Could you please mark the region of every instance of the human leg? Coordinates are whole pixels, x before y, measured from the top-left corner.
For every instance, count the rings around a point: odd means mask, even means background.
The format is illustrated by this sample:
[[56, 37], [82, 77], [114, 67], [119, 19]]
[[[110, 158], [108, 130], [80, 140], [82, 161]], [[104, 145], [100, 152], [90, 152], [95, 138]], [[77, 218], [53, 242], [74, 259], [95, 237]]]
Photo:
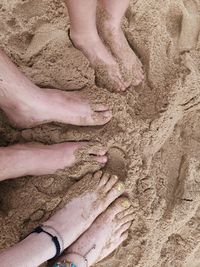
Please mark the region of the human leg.
[[112, 116], [111, 111], [105, 105], [96, 105], [92, 107], [88, 100], [83, 98], [80, 93], [74, 92], [65, 92], [60, 90], [50, 89], [42, 89], [35, 85], [21, 73], [6, 55], [0, 50], [0, 108], [2, 108], [10, 120], [15, 126], [22, 128], [30, 128], [48, 122], [57, 122], [81, 126], [94, 125], [102, 125], [108, 122]]
[[[73, 244], [67, 249], [64, 256], [59, 258], [57, 262], [72, 262], [78, 267], [89, 267], [95, 264], [107, 256], [115, 250], [121, 243], [127, 239], [128, 235], [128, 231], [134, 219], [134, 211], [132, 207], [130, 207], [130, 202], [125, 198], [121, 197], [114, 202], [107, 210], [98, 217], [87, 231]], [[66, 264], [67, 267], [69, 266]]]
[[128, 84], [124, 81], [120, 72], [119, 67], [116, 61], [106, 47], [99, 36], [96, 25], [96, 16], [97, 0], [66, 0], [70, 18], [70, 36], [75, 46], [82, 51], [89, 61], [96, 72], [96, 76], [97, 80], [100, 80], [101, 85], [113, 87], [117, 90], [124, 90], [127, 88]]
[[[23, 176], [31, 175], [35, 176], [40, 175], [53, 174], [57, 171], [63, 169], [71, 167], [78, 162], [78, 158], [75, 156], [78, 150], [89, 144], [86, 142], [68, 142], [59, 144], [51, 145], [46, 145], [38, 143], [33, 143], [21, 144], [5, 147], [0, 147], [0, 181], [8, 179], [11, 179]], [[95, 161], [103, 166], [107, 161], [106, 150], [100, 146], [99, 148], [91, 147], [85, 154], [91, 161]]]
[[136, 55], [129, 45], [127, 40], [122, 29], [122, 22], [126, 11], [129, 5], [130, 0], [125, 0], [121, 1], [115, 0], [99, 0], [100, 4], [100, 8], [98, 26], [100, 34], [103, 39], [107, 45], [111, 50], [113, 54], [118, 61], [124, 73], [128, 80], [132, 80], [132, 84], [136, 86], [142, 81], [144, 77], [141, 63]]
[[[62, 237], [63, 244], [63, 248], [67, 248], [85, 232], [92, 224], [96, 218], [110, 206], [110, 204], [123, 194], [125, 188], [123, 183], [118, 181], [117, 177], [99, 171], [92, 175], [88, 175], [86, 176], [73, 186], [70, 189], [67, 193], [67, 195], [72, 197], [63, 208], [57, 212], [43, 224], [44, 229], [54, 235], [58, 236], [60, 243]], [[38, 266], [51, 258], [55, 257], [55, 247], [49, 236], [43, 233], [39, 234], [33, 233], [16, 245], [0, 253], [0, 261], [2, 267], [22, 267], [20, 266], [33, 267]], [[79, 190], [79, 195], [74, 197], [73, 198], [74, 191], [76, 191]], [[124, 199], [122, 205], [127, 205], [127, 199]], [[87, 190], [84, 189], [87, 184]], [[57, 234], [58, 231], [59, 237]]]

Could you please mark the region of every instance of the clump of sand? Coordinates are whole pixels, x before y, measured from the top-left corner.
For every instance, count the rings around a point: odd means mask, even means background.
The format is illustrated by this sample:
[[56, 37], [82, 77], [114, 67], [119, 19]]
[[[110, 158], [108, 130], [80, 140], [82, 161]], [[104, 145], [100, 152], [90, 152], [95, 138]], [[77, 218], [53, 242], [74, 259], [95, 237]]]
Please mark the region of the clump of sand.
[[[0, 6], [0, 43], [3, 49], [32, 81], [43, 87], [52, 87], [64, 90], [84, 88], [84, 93], [109, 104], [114, 110], [114, 119], [104, 127], [79, 127], [59, 126], [54, 124], [40, 126], [30, 130], [19, 131], [11, 127], [1, 114], [0, 129], [1, 136], [0, 145], [4, 146], [18, 142], [37, 141], [48, 144], [66, 141], [91, 140], [105, 144], [109, 149], [110, 160], [105, 169], [120, 176], [126, 183], [135, 212], [135, 220], [130, 231], [129, 239], [114, 253], [98, 266], [157, 267], [196, 267], [200, 262], [200, 135], [200, 42], [199, 34], [200, 28], [200, 3], [196, 0], [167, 0], [163, 1], [149, 0], [132, 0], [124, 22], [124, 26], [128, 40], [143, 62], [147, 78], [143, 85], [131, 89], [122, 96], [94, 86], [94, 73], [85, 57], [71, 45], [67, 35], [67, 29], [69, 22], [66, 8], [64, 2], [56, 0], [16, 0], [10, 1], [2, 0]], [[64, 172], [44, 177], [25, 177], [12, 181], [2, 182], [0, 188], [0, 227], [1, 231], [0, 248], [6, 248], [16, 242], [35, 226], [46, 219], [60, 205], [64, 192], [87, 172], [92, 171], [92, 166], [68, 174]]]

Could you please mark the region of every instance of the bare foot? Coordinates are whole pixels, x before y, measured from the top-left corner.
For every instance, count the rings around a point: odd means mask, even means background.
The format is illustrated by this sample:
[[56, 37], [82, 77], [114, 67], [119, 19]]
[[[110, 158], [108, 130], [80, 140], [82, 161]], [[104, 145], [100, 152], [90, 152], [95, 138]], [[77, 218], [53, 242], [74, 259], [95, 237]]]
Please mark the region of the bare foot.
[[70, 188], [69, 192], [67, 192], [68, 196], [72, 195], [79, 190], [79, 195], [74, 198], [59, 211], [46, 222], [44, 226], [48, 228], [51, 227], [56, 230], [59, 234], [63, 238], [64, 248], [68, 247], [87, 230], [98, 216], [116, 199], [121, 196], [125, 189], [123, 182], [118, 182], [118, 178], [115, 176], [111, 176], [108, 174], [104, 174], [100, 171], [93, 175], [87, 176], [81, 180], [76, 184]]
[[13, 99], [6, 107], [5, 104], [3, 109], [12, 123], [16, 126], [22, 128], [29, 128], [45, 123], [52, 122], [56, 122], [75, 125], [80, 126], [86, 126], [103, 125], [107, 123], [111, 119], [112, 115], [111, 111], [106, 106], [102, 105], [96, 105], [92, 108], [89, 101], [83, 98], [80, 93], [76, 92], [66, 92], [58, 90], [52, 89], [41, 89], [34, 86], [33, 89], [29, 88], [28, 93], [24, 94], [22, 89], [22, 94], [17, 100]]
[[[119, 63], [122, 72], [126, 80], [130, 81], [134, 86], [136, 86], [140, 84], [144, 78], [144, 76], [141, 62], [140, 61], [137, 56], [131, 48], [127, 40], [121, 27], [118, 27], [112, 20], [112, 18], [109, 18], [108, 15], [107, 16], [103, 16], [103, 19], [99, 19], [99, 30], [101, 37], [102, 37], [106, 44], [110, 49], [112, 53]], [[107, 19], [104, 17], [108, 17]]]
[[[30, 143], [10, 146], [4, 148], [0, 148], [0, 180], [20, 177], [30, 175], [40, 175], [53, 174], [57, 171], [63, 169], [71, 167], [77, 163], [82, 159], [82, 153], [87, 161], [96, 162], [100, 164], [100, 167], [105, 165], [107, 161], [107, 155], [106, 157], [107, 150], [100, 145], [94, 146], [87, 142], [69, 142], [65, 143], [50, 145], [46, 145], [39, 143]], [[77, 154], [80, 149], [85, 149], [81, 153], [81, 157]], [[12, 164], [12, 168], [10, 168], [10, 164]]]
[[115, 59], [106, 47], [100, 38], [98, 34], [93, 36], [89, 36], [83, 35], [84, 36], [77, 35], [70, 31], [70, 38], [72, 41], [74, 46], [78, 49], [82, 51], [89, 61], [91, 65], [95, 71], [95, 75], [97, 84], [103, 87], [113, 90], [120, 91], [124, 91], [127, 87], [131, 84], [127, 82], [123, 78], [120, 72], [119, 66]]
[[128, 231], [134, 219], [133, 209], [130, 205], [129, 200], [121, 197], [114, 202], [104, 213], [100, 215], [88, 230], [73, 244], [66, 250], [66, 256], [61, 257], [58, 262], [74, 263], [76, 267], [82, 267], [91, 266], [106, 257], [116, 249], [128, 236]]

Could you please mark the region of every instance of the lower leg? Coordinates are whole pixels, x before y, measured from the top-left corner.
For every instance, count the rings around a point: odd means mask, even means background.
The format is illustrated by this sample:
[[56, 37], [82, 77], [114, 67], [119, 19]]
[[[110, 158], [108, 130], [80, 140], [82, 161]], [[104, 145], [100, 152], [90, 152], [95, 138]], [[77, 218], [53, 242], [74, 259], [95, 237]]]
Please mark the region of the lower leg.
[[[58, 211], [44, 223], [43, 229], [50, 233], [53, 235], [57, 236], [63, 249], [67, 248], [83, 234], [92, 224], [96, 218], [110, 206], [112, 202], [119, 198], [124, 193], [125, 187], [123, 183], [118, 181], [118, 177], [109, 175], [108, 173], [97, 172], [93, 175], [89, 174], [76, 183], [66, 192], [62, 199], [62, 203], [67, 203], [62, 209]], [[7, 249], [0, 253], [0, 258], [1, 266], [18, 267], [24, 266], [31, 267], [39, 266], [46, 261], [55, 256], [56, 249], [50, 237], [44, 233], [32, 233], [19, 243], [8, 249]], [[98, 235], [92, 236], [98, 240], [104, 233], [102, 230]], [[82, 267], [81, 263], [77, 262], [77, 256], [74, 263], [77, 263], [77, 267]], [[124, 206], [128, 200], [124, 198], [124, 203], [120, 203]], [[80, 193], [77, 195], [77, 191]]]
[[[8, 147], [4, 147], [0, 148], [0, 181], [13, 178], [30, 175], [40, 175], [53, 174], [58, 170], [70, 167], [74, 165], [79, 159], [75, 157], [78, 149], [82, 148], [88, 144], [84, 142], [69, 142], [67, 143], [58, 144], [52, 145], [45, 145], [38, 143], [29, 143], [21, 145], [16, 145]], [[107, 157], [105, 156], [106, 150], [101, 147], [97, 149], [91, 147], [90, 151], [85, 151], [85, 157], [88, 157], [88, 160], [95, 161], [99, 163], [104, 165], [107, 161]]]
[[66, 0], [67, 5], [70, 18], [70, 33], [73, 40], [82, 41], [85, 37], [85, 40], [88, 41], [86, 38], [90, 37], [90, 39], [98, 39], [98, 35], [96, 25], [96, 14], [97, 0], [85, 0], [83, 5], [83, 0], [75, 0], [77, 1], [71, 0]]
[[113, 23], [113, 27], [115, 27], [119, 29], [121, 26], [122, 20], [129, 5], [130, 1], [131, 0], [125, 0], [121, 1], [115, 0], [100, 0], [100, 4], [103, 9], [105, 10], [110, 21], [110, 23]]
[[[105, 86], [108, 84], [108, 80], [113, 82], [112, 86], [117, 88], [115, 89], [124, 89], [127, 87], [126, 83], [122, 79], [118, 65], [116, 61], [106, 47], [99, 36], [97, 29], [96, 22], [96, 16], [97, 0], [65, 0], [68, 8], [70, 20], [70, 36], [76, 48], [80, 49], [87, 58], [96, 72], [96, 77], [98, 81], [98, 76], [101, 76], [101, 82], [100, 86]], [[98, 69], [100, 65], [103, 70], [100, 74]], [[103, 78], [102, 76], [107, 76]]]
[[110, 48], [113, 54], [118, 60], [122, 68], [124, 68], [124, 72], [127, 77], [127, 80], [132, 80], [132, 85], [138, 85], [142, 81], [143, 77], [142, 65], [134, 52], [129, 45], [124, 34], [122, 30], [122, 24], [123, 18], [127, 9], [129, 5], [130, 0], [119, 1], [117, 0], [100, 0], [100, 7], [102, 8], [99, 10], [105, 14], [101, 15], [100, 13], [98, 23], [100, 33], [105, 42]]
[[[24, 108], [26, 104], [28, 108], [27, 100], [31, 101], [38, 90], [36, 86], [21, 73], [18, 69], [5, 54], [0, 49], [0, 107], [5, 110], [7, 111], [8, 107], [15, 109], [20, 108], [23, 104]], [[24, 100], [22, 99], [21, 95], [24, 95]], [[30, 92], [27, 88], [31, 88]]]
[[35, 126], [47, 122], [58, 122], [83, 126], [88, 125], [102, 125], [108, 122], [112, 118], [111, 113], [105, 105], [97, 105], [92, 108], [89, 102], [77, 92], [65, 92], [60, 90], [50, 89], [42, 89], [35, 85], [21, 73], [6, 55], [0, 50], [0, 108], [2, 108], [9, 118], [17, 127], [24, 128], [34, 127]]
[[[59, 260], [62, 262], [72, 262], [78, 267], [88, 267], [92, 266], [112, 253], [128, 236], [128, 231], [134, 219], [134, 208], [130, 207], [130, 203], [128, 199], [121, 197], [116, 200], [108, 209], [97, 218], [89, 229], [78, 239], [65, 251], [66, 255], [62, 256]], [[49, 265], [54, 267], [57, 265]]]

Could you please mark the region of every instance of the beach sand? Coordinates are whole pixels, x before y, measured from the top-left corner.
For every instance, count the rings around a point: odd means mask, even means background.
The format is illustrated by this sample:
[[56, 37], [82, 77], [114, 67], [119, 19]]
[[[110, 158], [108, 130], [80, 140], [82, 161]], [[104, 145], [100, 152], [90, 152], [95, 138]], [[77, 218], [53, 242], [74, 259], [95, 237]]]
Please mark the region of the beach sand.
[[[131, 88], [125, 94], [111, 93], [105, 89], [95, 86], [94, 73], [85, 57], [73, 47], [68, 38], [67, 32], [69, 21], [64, 1], [54, 0], [0, 0], [0, 45], [25, 74], [36, 84], [45, 88], [57, 88], [63, 90], [82, 90], [85, 94], [111, 106], [114, 114], [112, 121], [103, 127], [75, 127], [63, 125], [50, 124], [20, 131], [11, 127], [3, 114], [0, 115], [0, 145], [5, 146], [10, 144], [28, 142], [42, 142], [46, 144], [58, 143], [66, 141], [92, 140], [103, 144], [109, 149], [109, 161], [105, 169], [119, 176], [126, 184], [135, 213], [135, 219], [130, 231], [128, 240], [115, 252], [96, 266], [124, 267], [200, 267], [200, 40], [199, 36], [200, 26], [200, 2], [196, 0], [132, 0], [124, 22], [124, 29], [131, 46], [136, 52], [144, 65], [146, 76], [145, 83], [135, 88]], [[63, 202], [68, 188], [82, 178], [85, 173], [94, 171], [94, 167], [86, 163], [84, 168], [79, 167], [75, 171], [40, 177], [25, 177], [15, 180], [2, 182], [0, 186], [0, 250], [8, 247], [23, 238], [31, 229], [47, 219]]]

